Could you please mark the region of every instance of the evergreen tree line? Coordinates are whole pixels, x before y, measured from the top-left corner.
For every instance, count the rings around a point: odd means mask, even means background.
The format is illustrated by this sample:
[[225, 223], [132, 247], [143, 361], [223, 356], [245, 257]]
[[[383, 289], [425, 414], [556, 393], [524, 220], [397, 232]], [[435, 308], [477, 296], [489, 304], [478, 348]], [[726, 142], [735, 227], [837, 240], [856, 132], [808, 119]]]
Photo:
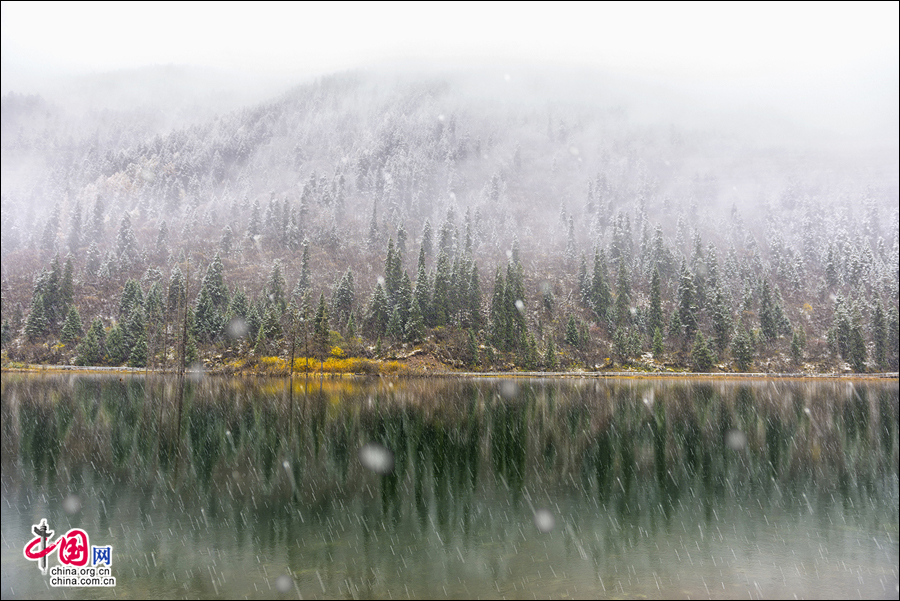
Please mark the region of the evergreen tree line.
[[[634, 363], [644, 353], [701, 371], [713, 370], [717, 363], [731, 361], [739, 371], [752, 370], [756, 357], [785, 346], [798, 367], [806, 356], [807, 326], [791, 321], [779, 286], [749, 271], [741, 282], [742, 296], [734, 303], [728, 274], [721, 274], [713, 248], [694, 260], [683, 259], [667, 283], [660, 272], [667, 268], [662, 254], [650, 255], [644, 269], [615, 244], [595, 249], [591, 267], [583, 255], [571, 286], [577, 302], [558, 304], [550, 290], [543, 291], [540, 303], [533, 303], [517, 242], [505, 264], [496, 267], [489, 303], [483, 299], [479, 272], [470, 244], [456, 246], [442, 234], [433, 268], [428, 269], [429, 236], [422, 237], [413, 280], [405, 266], [406, 235], [398, 230], [398, 243], [388, 238], [382, 273], [364, 301], [357, 295], [355, 273], [348, 267], [314, 306], [309, 239], [299, 243], [299, 275], [290, 293], [281, 260], [275, 259], [263, 288], [252, 294], [242, 286], [228, 286], [220, 250], [208, 264], [198, 282], [188, 283], [189, 263], [174, 263], [167, 281], [159, 270], [149, 267], [141, 279], [127, 278], [113, 316], [95, 315], [85, 332], [75, 293], [74, 266], [70, 255], [62, 266], [58, 254], [34, 277], [30, 310], [24, 320], [19, 312], [3, 320], [3, 347], [9, 350], [16, 335], [33, 345], [57, 343], [76, 349], [73, 362], [83, 365], [171, 366], [243, 344], [258, 355], [297, 353], [324, 358], [337, 345], [354, 354], [377, 355], [385, 347], [420, 343], [439, 329], [463, 333], [465, 364], [473, 367], [512, 364], [529, 370], [596, 364], [600, 355], [611, 354], [619, 364]], [[832, 321], [822, 336], [831, 352], [859, 372], [875, 369], [897, 369], [898, 329], [897, 303], [868, 302], [836, 296]], [[128, 256], [135, 244], [128, 220], [123, 218], [120, 256]], [[649, 282], [640, 276], [649, 270]]]

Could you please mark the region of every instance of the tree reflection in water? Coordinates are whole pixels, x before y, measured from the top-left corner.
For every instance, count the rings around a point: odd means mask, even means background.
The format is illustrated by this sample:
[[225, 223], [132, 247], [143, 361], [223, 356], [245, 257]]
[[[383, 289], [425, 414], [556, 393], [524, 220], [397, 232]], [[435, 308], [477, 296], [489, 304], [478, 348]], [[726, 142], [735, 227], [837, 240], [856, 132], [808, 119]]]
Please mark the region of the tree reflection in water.
[[[898, 509], [898, 383], [870, 382], [543, 380], [517, 382], [432, 380], [299, 382], [208, 378], [184, 381], [182, 423], [178, 424], [178, 382], [162, 377], [33, 376], [3, 375], [3, 532], [7, 541], [24, 540], [34, 516], [45, 517], [59, 530], [78, 524], [115, 546], [121, 585], [161, 595], [262, 595], [261, 582], [288, 573], [304, 596], [386, 596], [407, 590], [412, 596], [529, 595], [638, 594], [659, 597], [700, 595], [713, 579], [722, 597], [759, 593], [751, 582], [766, 594], [879, 595], [896, 584]], [[47, 591], [24, 560], [13, 571], [20, 590]], [[360, 459], [360, 448], [389, 449], [394, 465], [378, 470]], [[850, 581], [838, 566], [853, 562], [859, 573]]]

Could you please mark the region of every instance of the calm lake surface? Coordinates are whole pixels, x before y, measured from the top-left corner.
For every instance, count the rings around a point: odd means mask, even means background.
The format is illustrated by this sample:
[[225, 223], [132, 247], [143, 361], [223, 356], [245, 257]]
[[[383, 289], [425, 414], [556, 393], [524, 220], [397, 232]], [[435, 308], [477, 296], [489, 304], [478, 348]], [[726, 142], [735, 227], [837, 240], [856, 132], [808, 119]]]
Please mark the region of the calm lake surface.
[[[148, 598], [262, 597], [289, 598], [898, 598], [898, 383], [826, 381], [502, 380], [348, 380], [326, 381], [201, 378], [184, 380], [160, 376], [2, 375], [2, 597]], [[76, 527], [88, 533], [91, 545], [110, 546], [115, 588], [57, 588], [23, 552], [42, 518], [57, 537]], [[57, 552], [47, 556], [49, 567], [61, 566]]]

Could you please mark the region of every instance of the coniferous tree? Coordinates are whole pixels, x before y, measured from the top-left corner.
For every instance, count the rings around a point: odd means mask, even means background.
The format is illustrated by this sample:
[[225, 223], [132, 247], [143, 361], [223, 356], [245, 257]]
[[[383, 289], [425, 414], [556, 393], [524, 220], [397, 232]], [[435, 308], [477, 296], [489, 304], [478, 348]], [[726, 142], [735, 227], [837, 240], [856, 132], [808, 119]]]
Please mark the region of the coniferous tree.
[[650, 304], [647, 323], [648, 327], [648, 332], [651, 336], [655, 336], [655, 333], [658, 329], [662, 333], [665, 325], [661, 302], [660, 279], [659, 270], [656, 266], [651, 277]]
[[570, 345], [577, 348], [581, 346], [581, 338], [577, 323], [574, 316], [570, 315], [567, 321], [565, 336], [565, 341]]
[[679, 302], [678, 315], [683, 333], [682, 343], [685, 344], [693, 337], [697, 329], [697, 315], [696, 294], [693, 276], [684, 263], [682, 263], [680, 281], [678, 293]]
[[474, 330], [480, 329], [483, 325], [482, 306], [482, 297], [479, 274], [477, 266], [473, 262], [470, 274], [467, 292], [467, 318], [464, 323], [470, 328]]
[[764, 280], [763, 283], [760, 298], [760, 309], [759, 313], [760, 329], [766, 340], [771, 341], [775, 339], [778, 335], [778, 321], [775, 306], [769, 286], [768, 280]]
[[725, 294], [722, 288], [717, 287], [713, 301], [712, 314], [713, 329], [715, 334], [715, 344], [717, 349], [720, 354], [724, 352], [730, 345], [733, 328], [733, 323], [730, 309], [725, 299]]
[[377, 283], [368, 307], [367, 314], [368, 329], [372, 338], [379, 338], [385, 334], [391, 314], [383, 286], [379, 283]]
[[13, 340], [13, 333], [12, 328], [8, 319], [4, 319], [0, 328], [0, 345], [5, 348], [7, 344]]
[[148, 350], [148, 346], [146, 338], [142, 333], [135, 342], [128, 359], [128, 365], [131, 367], [145, 367], [147, 364]]
[[95, 240], [92, 240], [87, 252], [85, 259], [85, 271], [91, 275], [97, 275], [102, 263], [102, 256]]
[[578, 287], [579, 294], [578, 298], [581, 305], [585, 306], [589, 306], [590, 290], [590, 277], [588, 274], [586, 259], [584, 254], [582, 252], [580, 260], [577, 279], [579, 288]]
[[849, 310], [842, 298], [838, 297], [836, 301], [832, 328], [829, 333], [829, 338], [833, 341], [833, 346], [841, 358], [849, 361], [851, 349], [851, 338], [852, 324]]
[[605, 258], [602, 250], [595, 253], [592, 279], [591, 283], [590, 304], [597, 318], [598, 322], [602, 325], [607, 325], [609, 318], [609, 312], [611, 304], [611, 295], [606, 275]]
[[295, 287], [292, 293], [292, 297], [296, 299], [301, 299], [310, 288], [309, 246], [309, 241], [304, 238], [302, 245], [301, 268], [299, 277]]
[[876, 302], [872, 320], [873, 360], [877, 366], [881, 367], [886, 364], [888, 332], [884, 312], [880, 302]]
[[793, 331], [791, 345], [791, 353], [793, 361], [798, 364], [802, 361], [803, 355], [803, 351], [805, 344], [805, 338], [802, 327], [798, 327]]
[[186, 296], [186, 284], [184, 276], [179, 266], [175, 265], [172, 270], [167, 293], [167, 311], [171, 319], [176, 316], [177, 309], [185, 302]]
[[352, 313], [355, 298], [354, 287], [354, 280], [352, 271], [348, 268], [341, 278], [335, 290], [332, 302], [332, 312], [334, 319], [337, 323], [345, 323]]
[[46, 316], [45, 312], [43, 296], [38, 292], [33, 295], [31, 309], [25, 324], [25, 336], [29, 342], [35, 342], [39, 340], [49, 333], [49, 322]]
[[430, 223], [430, 220], [426, 219], [424, 224], [422, 241], [420, 251], [421, 256], [427, 259], [432, 255], [433, 249], [433, 236], [432, 227]]
[[105, 206], [102, 198], [98, 195], [92, 208], [91, 215], [91, 219], [89, 231], [89, 237], [94, 241], [102, 240], [104, 235], [105, 210]]
[[103, 362], [104, 358], [105, 340], [105, 332], [102, 323], [99, 318], [95, 318], [89, 330], [77, 348], [78, 354], [75, 361], [76, 365], [97, 365]]
[[424, 318], [417, 299], [414, 295], [410, 303], [409, 316], [406, 324], [405, 333], [405, 338], [407, 342], [417, 342], [423, 335], [425, 328]]
[[691, 357], [694, 371], [699, 372], [709, 372], [715, 364], [715, 358], [708, 346], [706, 340], [701, 331], [697, 330], [695, 340], [692, 350]]
[[130, 354], [130, 350], [127, 345], [125, 339], [122, 329], [119, 324], [115, 324], [110, 331], [106, 341], [106, 346], [108, 355], [109, 363], [114, 366], [120, 366], [126, 361]]
[[510, 326], [508, 322], [508, 312], [505, 307], [506, 291], [506, 285], [503, 276], [502, 271], [498, 266], [495, 276], [494, 289], [491, 302], [490, 325], [490, 329], [491, 343], [500, 350], [507, 350]]
[[738, 365], [738, 369], [742, 372], [746, 372], [750, 369], [753, 359], [753, 347], [752, 342], [742, 324], [740, 325], [737, 332], [732, 341], [732, 355]]
[[116, 240], [116, 256], [120, 270], [126, 271], [136, 264], [140, 258], [138, 247], [137, 240], [132, 227], [130, 217], [128, 213], [124, 213], [120, 225]]
[[266, 288], [267, 307], [272, 306], [276, 309], [278, 316], [282, 315], [287, 308], [285, 292], [286, 284], [282, 269], [281, 261], [276, 259], [271, 270]]
[[74, 304], [70, 306], [65, 322], [61, 332], [60, 341], [66, 344], [72, 344], [78, 340], [83, 333], [83, 328], [81, 318]]
[[316, 355], [323, 363], [329, 352], [330, 331], [328, 310], [325, 302], [324, 295], [320, 295], [320, 301], [315, 316], [313, 326], [313, 348]]
[[400, 316], [400, 312], [398, 307], [394, 306], [390, 316], [386, 330], [386, 333], [388, 337], [395, 341], [403, 340], [404, 335], [404, 325]]
[[450, 315], [452, 308], [450, 304], [451, 278], [451, 267], [448, 254], [444, 249], [441, 249], [438, 259], [434, 277], [434, 286], [432, 308], [432, 315], [433, 319], [430, 325], [435, 326], [443, 326], [448, 324]]
[[397, 303], [397, 293], [398, 293], [402, 276], [401, 271], [401, 263], [399, 255], [396, 253], [392, 237], [388, 243], [387, 253], [384, 271], [385, 291], [389, 304], [394, 307]]
[[526, 342], [524, 357], [524, 366], [526, 370], [535, 371], [538, 369], [540, 362], [540, 357], [538, 351], [536, 342], [533, 334], [529, 331]]
[[544, 360], [544, 366], [546, 371], [557, 371], [559, 367], [558, 361], [552, 336], [548, 339], [548, 343]]
[[654, 331], [652, 347], [652, 351], [655, 359], [661, 358], [664, 352], [664, 347], [662, 334], [660, 328], [656, 328]]
[[74, 303], [74, 268], [71, 255], [66, 258], [60, 283], [58, 302], [62, 311]]
[[615, 309], [615, 317], [617, 326], [623, 326], [629, 323], [631, 319], [631, 300], [630, 302], [631, 288], [630, 281], [625, 264], [624, 258], [620, 256], [617, 277]]
[[889, 369], [897, 371], [900, 357], [900, 313], [898, 310], [897, 305], [893, 305], [890, 309], [888, 315], [888, 325], [887, 362]]

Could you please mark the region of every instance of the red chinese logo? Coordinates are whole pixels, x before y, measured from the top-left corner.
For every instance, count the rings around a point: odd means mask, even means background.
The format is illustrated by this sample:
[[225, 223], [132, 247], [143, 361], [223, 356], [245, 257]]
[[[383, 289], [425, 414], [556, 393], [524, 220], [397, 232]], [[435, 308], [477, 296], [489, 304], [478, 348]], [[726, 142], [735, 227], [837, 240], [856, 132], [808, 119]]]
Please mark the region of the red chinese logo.
[[[24, 553], [26, 558], [33, 560], [38, 560], [45, 557], [51, 553], [58, 547], [59, 560], [62, 564], [82, 567], [87, 565], [89, 557], [89, 543], [87, 533], [80, 529], [72, 529], [51, 544], [42, 543], [45, 539], [39, 536], [31, 540], [25, 548]], [[43, 548], [34, 549], [41, 544]]]

